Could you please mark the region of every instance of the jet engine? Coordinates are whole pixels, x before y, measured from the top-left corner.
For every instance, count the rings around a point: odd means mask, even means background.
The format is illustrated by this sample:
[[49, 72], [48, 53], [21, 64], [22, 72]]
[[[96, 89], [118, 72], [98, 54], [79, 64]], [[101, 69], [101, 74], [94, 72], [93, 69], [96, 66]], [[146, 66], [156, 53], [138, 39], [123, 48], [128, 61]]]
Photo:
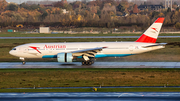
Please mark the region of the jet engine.
[[60, 62], [64, 63], [69, 62], [69, 63], [73, 61], [73, 58], [72, 53], [58, 53], [57, 56], [57, 61]]

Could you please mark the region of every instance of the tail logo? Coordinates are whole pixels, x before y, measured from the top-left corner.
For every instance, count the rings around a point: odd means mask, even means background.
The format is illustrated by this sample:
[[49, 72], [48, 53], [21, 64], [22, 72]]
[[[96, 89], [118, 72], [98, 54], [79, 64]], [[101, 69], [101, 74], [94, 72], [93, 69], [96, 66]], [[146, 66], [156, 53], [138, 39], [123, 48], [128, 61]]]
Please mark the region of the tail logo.
[[157, 29], [158, 28], [151, 28], [155, 31], [158, 32]]
[[38, 47], [28, 46], [31, 48], [35, 50], [41, 54], [41, 53], [38, 49], [40, 48]]

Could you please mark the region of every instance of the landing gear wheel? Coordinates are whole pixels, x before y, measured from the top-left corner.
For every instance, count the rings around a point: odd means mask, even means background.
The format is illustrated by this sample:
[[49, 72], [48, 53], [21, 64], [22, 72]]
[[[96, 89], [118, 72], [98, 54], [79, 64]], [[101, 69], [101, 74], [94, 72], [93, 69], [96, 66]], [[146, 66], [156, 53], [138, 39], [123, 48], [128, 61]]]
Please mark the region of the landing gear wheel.
[[84, 62], [83, 60], [82, 65], [85, 65], [85, 61]]
[[25, 65], [27, 63], [24, 61], [23, 60], [22, 65]]
[[93, 65], [94, 63], [94, 61], [90, 61], [92, 62]]
[[21, 57], [18, 58], [21, 60], [22, 60], [22, 65], [25, 65], [26, 63], [25, 58]]
[[89, 61], [85, 61], [87, 62], [84, 64], [89, 65]]
[[92, 61], [87, 61], [89, 62], [88, 65], [92, 65]]
[[91, 65], [95, 62], [93, 61], [84, 61], [83, 60], [82, 65]]

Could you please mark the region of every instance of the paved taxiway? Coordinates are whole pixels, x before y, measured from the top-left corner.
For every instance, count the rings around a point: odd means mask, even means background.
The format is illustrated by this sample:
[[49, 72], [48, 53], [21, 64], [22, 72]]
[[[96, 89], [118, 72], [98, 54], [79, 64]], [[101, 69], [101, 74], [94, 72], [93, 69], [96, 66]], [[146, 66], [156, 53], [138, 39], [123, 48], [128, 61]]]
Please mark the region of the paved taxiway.
[[77, 92], [73, 93], [59, 93], [55, 92], [57, 93], [0, 93], [0, 100], [5, 101], [33, 101], [31, 100], [40, 101], [57, 101], [61, 100], [66, 101], [103, 101], [179, 101], [180, 97], [180, 93], [178, 92], [141, 92], [104, 92], [86, 92], [81, 93]]
[[[79, 37], [0, 37], [0, 39], [67, 39], [72, 38], [70, 39], [74, 38], [72, 39], [86, 38], [138, 38], [141, 36], [81, 36]], [[160, 36], [157, 38], [180, 38], [180, 36]]]
[[1, 64], [0, 62], [0, 66], [1, 70], [3, 68], [180, 68], [180, 62], [96, 62], [92, 65], [88, 66], [82, 66], [80, 62], [74, 62], [70, 64], [64, 64], [56, 62], [28, 62], [24, 65], [23, 66], [21, 62], [2, 62]]

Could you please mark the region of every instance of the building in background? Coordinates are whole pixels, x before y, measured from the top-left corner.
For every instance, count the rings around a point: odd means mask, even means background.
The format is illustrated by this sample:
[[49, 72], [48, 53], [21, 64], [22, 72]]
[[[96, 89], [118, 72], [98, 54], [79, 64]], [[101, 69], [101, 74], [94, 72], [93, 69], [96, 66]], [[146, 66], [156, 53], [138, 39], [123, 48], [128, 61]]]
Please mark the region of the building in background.
[[49, 27], [40, 27], [39, 30], [40, 33], [50, 33], [50, 31]]
[[166, 8], [162, 5], [141, 5], [137, 7], [139, 8], [137, 9], [142, 10], [147, 10], [145, 9], [151, 10], [155, 10], [153, 11], [158, 10], [164, 9]]

